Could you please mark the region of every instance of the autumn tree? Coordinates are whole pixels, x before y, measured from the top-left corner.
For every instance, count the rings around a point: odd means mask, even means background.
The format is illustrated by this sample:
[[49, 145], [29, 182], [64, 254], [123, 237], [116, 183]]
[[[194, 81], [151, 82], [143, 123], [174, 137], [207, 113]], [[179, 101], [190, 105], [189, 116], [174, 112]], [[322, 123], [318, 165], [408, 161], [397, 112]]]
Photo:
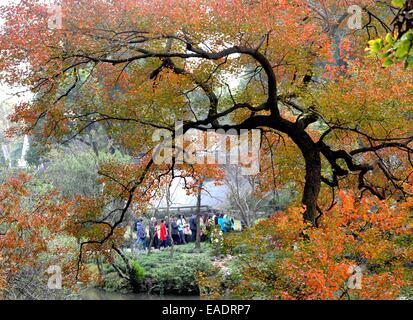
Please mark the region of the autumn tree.
[[[100, 198], [82, 199], [89, 205], [81, 206], [75, 220], [85, 228], [72, 229], [75, 234], [91, 238], [83, 244], [93, 247], [104, 244], [104, 251], [117, 243], [107, 244], [121, 226], [126, 212], [149, 201], [156, 186], [164, 175], [174, 170], [176, 161], [157, 167], [151, 156], [157, 141], [152, 140], [153, 133], [160, 128], [172, 134], [175, 157], [180, 151], [176, 146], [175, 122], [183, 119], [182, 133], [192, 130], [228, 130], [257, 129], [262, 132], [262, 167], [268, 170], [260, 174], [262, 190], [273, 188], [275, 178], [295, 188], [302, 194], [303, 216], [305, 221], [316, 227], [323, 213], [336, 204], [336, 189], [355, 189], [362, 195], [371, 194], [382, 200], [392, 197], [403, 199], [411, 193], [404, 186], [412, 171], [412, 145], [411, 118], [407, 117], [411, 109], [412, 74], [398, 64], [389, 69], [383, 69], [380, 61], [365, 58], [365, 50], [371, 29], [386, 33], [386, 22], [394, 15], [390, 7], [380, 1], [354, 1], [369, 19], [362, 29], [357, 31], [347, 28], [346, 22], [349, 17], [347, 1], [264, 0], [260, 1], [205, 1], [67, 0], [57, 1], [62, 10], [62, 26], [50, 24], [55, 17], [41, 1], [23, 0], [18, 4], [1, 8], [5, 24], [1, 31], [1, 79], [9, 84], [27, 87], [36, 97], [30, 102], [17, 105], [12, 119], [16, 125], [9, 133], [28, 133], [39, 129], [45, 139], [68, 143], [96, 124], [102, 124], [112, 140], [139, 162], [126, 165], [112, 162], [100, 170], [105, 189]], [[103, 212], [102, 206], [118, 197], [122, 206]]]
[[[47, 298], [44, 295], [47, 290], [47, 271], [50, 266], [58, 266], [63, 270], [73, 262], [70, 258], [70, 252], [76, 251], [76, 247], [71, 247], [56, 241], [58, 237], [64, 235], [65, 222], [69, 215], [70, 203], [62, 199], [56, 190], [40, 190], [34, 191], [32, 178], [24, 173], [20, 173], [8, 178], [6, 182], [0, 184], [0, 261], [1, 265], [0, 274], [0, 297], [28, 297], [32, 299]], [[31, 287], [33, 283], [37, 284], [35, 288]], [[62, 260], [62, 255], [66, 256]], [[33, 291], [39, 295], [34, 295]]]
[[260, 222], [246, 232], [231, 235], [225, 239], [224, 250], [235, 258], [230, 281], [218, 276], [214, 281], [202, 281], [206, 297], [218, 298], [223, 296], [225, 288], [231, 290], [232, 295], [241, 299], [328, 299], [396, 299], [402, 297], [405, 288], [411, 288], [413, 281], [411, 270], [412, 244], [412, 197], [401, 203], [389, 203], [372, 196], [365, 197], [360, 201], [353, 192], [340, 191], [338, 195], [339, 202], [324, 215], [318, 228], [309, 228], [302, 219], [302, 208], [290, 207], [287, 211]]
[[[228, 190], [227, 201], [230, 207], [231, 208], [237, 210], [239, 217], [248, 226], [252, 226], [258, 217], [257, 214], [266, 205], [270, 202], [276, 199], [275, 189], [274, 192], [255, 192], [256, 188], [258, 188], [257, 181], [259, 176], [243, 176], [240, 168], [235, 165], [226, 166], [225, 177], [223, 183]], [[276, 210], [273, 206], [270, 210]]]

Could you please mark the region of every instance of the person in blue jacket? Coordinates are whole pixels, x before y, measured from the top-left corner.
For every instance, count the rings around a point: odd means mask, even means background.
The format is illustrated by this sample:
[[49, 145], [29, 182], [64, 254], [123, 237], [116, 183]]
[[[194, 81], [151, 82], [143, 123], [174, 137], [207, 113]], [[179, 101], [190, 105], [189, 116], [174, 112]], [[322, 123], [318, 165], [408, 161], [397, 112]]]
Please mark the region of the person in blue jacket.
[[145, 249], [146, 243], [146, 231], [144, 226], [142, 222], [144, 221], [141, 219], [139, 219], [136, 224], [137, 239], [136, 244], [139, 250], [141, 250]]
[[218, 221], [217, 221], [219, 226], [220, 226], [221, 231], [224, 232], [225, 232], [225, 220], [223, 214], [219, 214]]

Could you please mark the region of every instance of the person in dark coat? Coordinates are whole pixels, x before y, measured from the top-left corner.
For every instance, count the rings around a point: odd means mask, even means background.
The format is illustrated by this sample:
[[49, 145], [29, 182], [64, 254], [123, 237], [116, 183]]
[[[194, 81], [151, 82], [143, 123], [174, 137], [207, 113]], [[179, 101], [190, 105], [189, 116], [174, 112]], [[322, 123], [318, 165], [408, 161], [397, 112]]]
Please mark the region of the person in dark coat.
[[152, 247], [158, 248], [159, 243], [159, 239], [157, 233], [157, 221], [155, 217], [153, 217], [150, 222], [149, 229], [149, 239], [148, 248], [151, 244]]
[[214, 224], [217, 225], [218, 225], [218, 220], [220, 216], [217, 212], [214, 216]]
[[179, 244], [181, 243], [180, 238], [177, 221], [177, 219], [174, 215], [171, 220], [171, 231], [172, 239], [174, 243], [175, 244]]
[[193, 213], [189, 220], [189, 224], [191, 231], [191, 242], [195, 242], [196, 241], [197, 227], [197, 222], [196, 224], [197, 216], [194, 214]]

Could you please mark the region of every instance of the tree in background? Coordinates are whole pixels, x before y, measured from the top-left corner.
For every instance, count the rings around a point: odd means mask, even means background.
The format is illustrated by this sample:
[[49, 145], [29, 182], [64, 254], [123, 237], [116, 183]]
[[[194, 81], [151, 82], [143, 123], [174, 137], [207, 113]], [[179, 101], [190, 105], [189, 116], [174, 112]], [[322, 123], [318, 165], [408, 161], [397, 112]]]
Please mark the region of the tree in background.
[[[13, 177], [8, 178], [6, 182], [0, 184], [0, 257], [1, 261], [0, 280], [0, 296], [7, 297], [27, 297], [31, 299], [49, 298], [54, 295], [45, 295], [47, 281], [36, 281], [47, 279], [47, 271], [49, 267], [54, 265], [58, 266], [63, 270], [76, 260], [76, 255], [71, 255], [77, 248], [69, 243], [57, 242], [60, 236], [65, 235], [65, 222], [69, 215], [70, 202], [64, 201], [56, 190], [46, 190], [32, 187], [33, 179], [23, 172]], [[31, 277], [25, 277], [28, 273]], [[64, 281], [68, 281], [67, 276]]]

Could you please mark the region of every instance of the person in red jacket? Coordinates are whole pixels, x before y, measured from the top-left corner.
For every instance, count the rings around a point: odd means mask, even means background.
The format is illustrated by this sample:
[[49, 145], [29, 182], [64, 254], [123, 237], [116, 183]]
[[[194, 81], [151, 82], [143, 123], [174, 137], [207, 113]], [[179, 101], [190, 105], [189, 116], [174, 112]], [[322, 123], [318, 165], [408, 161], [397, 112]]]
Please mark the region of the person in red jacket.
[[159, 237], [160, 243], [159, 248], [163, 247], [166, 248], [167, 238], [167, 228], [165, 222], [165, 220], [161, 220], [161, 223], [159, 227]]

